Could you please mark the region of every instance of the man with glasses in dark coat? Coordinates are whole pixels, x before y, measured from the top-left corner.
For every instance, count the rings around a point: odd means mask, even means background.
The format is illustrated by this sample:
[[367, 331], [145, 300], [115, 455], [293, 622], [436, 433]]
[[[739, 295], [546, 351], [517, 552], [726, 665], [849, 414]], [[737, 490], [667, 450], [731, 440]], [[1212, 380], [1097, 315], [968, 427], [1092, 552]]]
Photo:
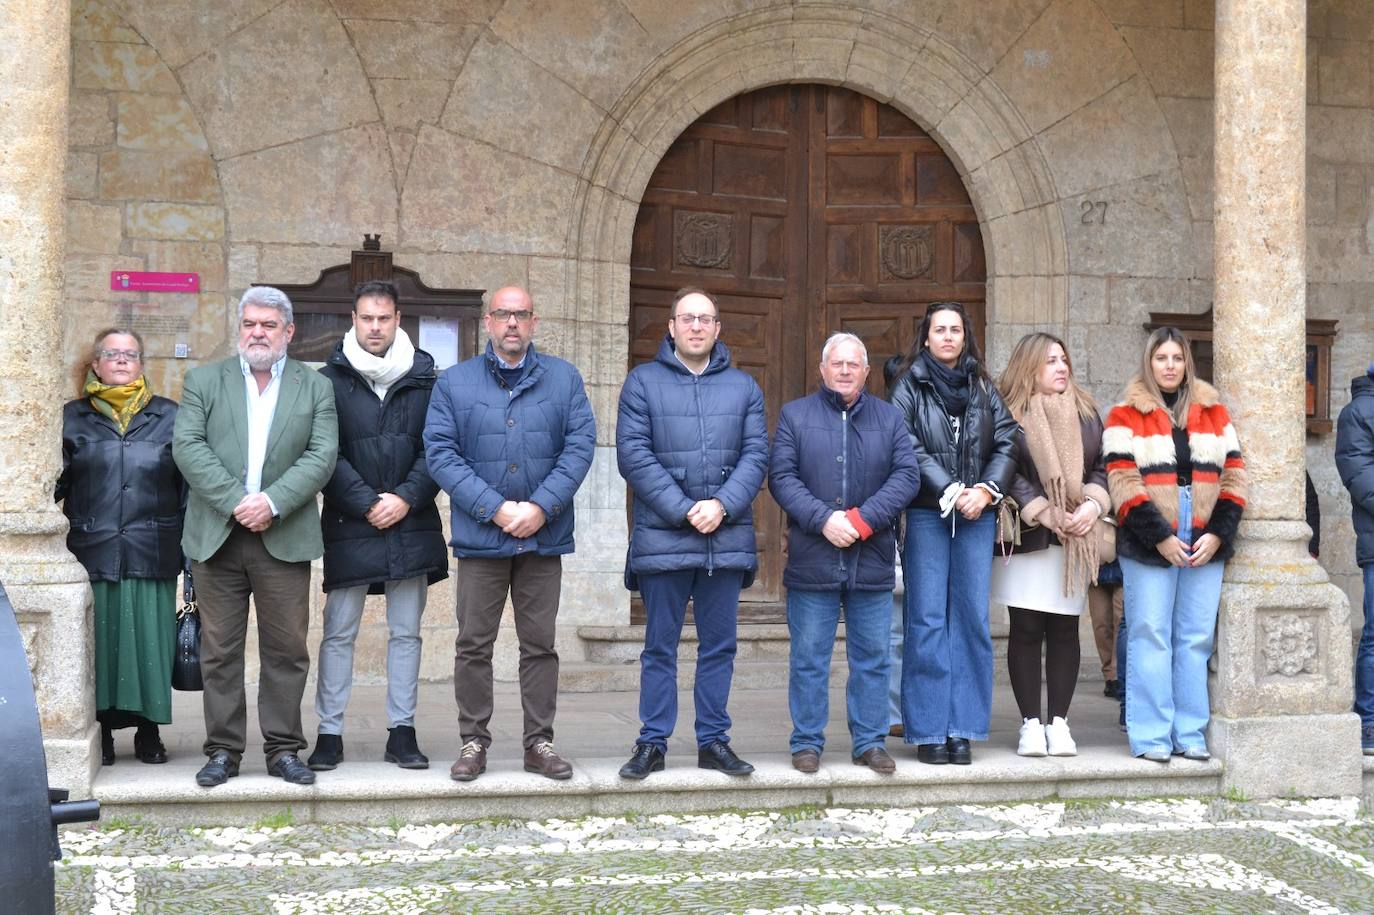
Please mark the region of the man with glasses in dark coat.
[[728, 348], [717, 340], [721, 329], [716, 301], [703, 290], [689, 287], [674, 295], [665, 338], [655, 359], [630, 371], [622, 390], [618, 412], [617, 451], [619, 470], [633, 491], [633, 518], [626, 574], [627, 587], [640, 589], [647, 615], [644, 651], [641, 656], [640, 718], [643, 724], [630, 760], [619, 770], [622, 778], [641, 779], [662, 768], [677, 712], [676, 658], [688, 600], [692, 602], [699, 643], [694, 694], [699, 767], [741, 776], [754, 770], [729, 747], [727, 706], [736, 650], [738, 599], [758, 568], [751, 504], [762, 485], [767, 470], [767, 437], [762, 390], [750, 375], [731, 366]]
[[419, 748], [414, 724], [422, 643], [420, 627], [429, 585], [448, 577], [448, 562], [436, 500], [438, 489], [428, 472], [421, 436], [436, 375], [433, 357], [416, 349], [400, 322], [397, 288], [387, 281], [361, 283], [355, 292], [351, 327], [336, 345], [321, 373], [332, 381], [339, 423], [339, 456], [331, 481], [325, 486], [323, 515], [325, 609], [317, 675], [316, 710], [320, 723], [315, 749], [306, 763], [313, 770], [333, 770], [343, 759], [343, 722], [352, 682], [354, 648], [367, 594], [385, 594], [388, 631], [386, 709], [389, 735], [383, 759], [408, 769], [428, 768], [428, 760]]

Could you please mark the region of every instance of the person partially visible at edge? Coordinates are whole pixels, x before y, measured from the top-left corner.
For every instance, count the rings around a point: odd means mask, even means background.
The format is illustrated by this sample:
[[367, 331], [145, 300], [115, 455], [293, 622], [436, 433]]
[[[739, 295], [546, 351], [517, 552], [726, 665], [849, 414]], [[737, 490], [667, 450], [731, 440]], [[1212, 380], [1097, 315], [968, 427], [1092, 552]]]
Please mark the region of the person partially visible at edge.
[[920, 486], [920, 469], [902, 414], [890, 404], [865, 392], [869, 368], [866, 346], [854, 334], [838, 333], [828, 339], [821, 351], [819, 391], [782, 406], [770, 459], [769, 489], [788, 519], [788, 554], [784, 575], [790, 643], [789, 705], [793, 726], [789, 747], [794, 768], [805, 773], [817, 772], [825, 742], [831, 661], [840, 613], [844, 614], [847, 665], [846, 716], [851, 738], [851, 761], [884, 775], [895, 773], [895, 763], [883, 745], [888, 733], [888, 654], [893, 602], [896, 524]]
[[1361, 746], [1364, 754], [1374, 756], [1374, 362], [1366, 373], [1351, 381], [1351, 400], [1338, 415], [1335, 454], [1336, 466], [1342, 482], [1350, 494], [1353, 525], [1356, 535], [1356, 560], [1362, 571], [1364, 588], [1363, 607], [1364, 620], [1356, 655], [1354, 677], [1354, 711], [1361, 719]]
[[143, 371], [143, 339], [130, 329], [108, 328], [95, 335], [81, 396], [63, 405], [62, 468], [54, 493], [69, 521], [67, 545], [90, 576], [94, 607], [95, 715], [101, 726], [101, 764], [115, 763], [113, 730], [134, 726], [134, 755], [143, 763], [158, 764], [168, 761], [158, 725], [171, 723], [171, 671], [175, 653], [176, 579], [182, 567], [181, 536], [185, 486], [172, 456], [172, 437], [178, 406], [173, 400], [153, 394]]
[[190, 488], [182, 545], [192, 562], [202, 623], [201, 646], [206, 763], [195, 776], [198, 785], [212, 788], [237, 775], [246, 744], [245, 647], [251, 594], [256, 616], [260, 664], [257, 709], [269, 774], [296, 785], [313, 784], [316, 775], [296, 755], [306, 747], [300, 710], [310, 663], [308, 644], [310, 562], [324, 553], [316, 497], [332, 476], [338, 451], [338, 428], [332, 384], [322, 375], [286, 354], [295, 329], [291, 301], [280, 289], [250, 286], [238, 304], [238, 355], [193, 369], [186, 377], [174, 433], [174, 458]]
[[595, 422], [580, 373], [571, 363], [538, 351], [533, 342], [539, 319], [529, 293], [513, 285], [494, 292], [483, 323], [490, 339], [483, 353], [443, 371], [433, 391], [423, 434], [430, 476], [451, 498], [452, 551], [459, 560], [456, 591], [458, 631], [453, 669], [462, 747], [449, 773], [454, 780], [471, 781], [484, 772], [492, 737], [488, 726], [493, 710], [493, 648], [508, 594], [511, 598], [519, 647], [519, 680], [524, 720], [524, 769], [554, 779], [570, 779], [573, 767], [556, 752], [553, 745], [559, 669], [555, 635], [561, 588], [562, 556], [574, 550], [574, 497], [590, 468], [595, 442]]
[[640, 590], [647, 615], [638, 707], [642, 726], [629, 760], [620, 770], [621, 778], [640, 779], [664, 767], [667, 744], [677, 719], [677, 653], [688, 601], [692, 602], [699, 643], [694, 690], [698, 767], [743, 777], [754, 770], [730, 748], [728, 702], [733, 676], [740, 591], [753, 581], [758, 564], [751, 506], [767, 472], [768, 443], [762, 390], [750, 375], [732, 366], [728, 348], [718, 340], [722, 328], [717, 301], [702, 289], [690, 287], [677, 291], [670, 308], [665, 336], [654, 359], [631, 370], [622, 388], [618, 408], [617, 457], [619, 470], [633, 493], [632, 523], [626, 569], [626, 587]]
[[906, 534], [903, 553], [905, 633], [902, 666], [902, 709], [904, 742], [917, 745], [917, 759], [926, 764], [971, 763], [970, 740], [987, 740], [992, 699], [992, 645], [988, 618], [989, 582], [996, 525], [995, 510], [1014, 477], [1016, 423], [984, 368], [965, 307], [958, 302], [934, 302], [928, 307], [890, 400], [902, 412], [921, 467], [921, 489], [906, 512]]
[[332, 770], [343, 760], [343, 724], [352, 682], [354, 647], [367, 594], [385, 594], [388, 632], [386, 712], [389, 732], [383, 759], [408, 769], [428, 768], [428, 759], [419, 749], [415, 721], [422, 640], [420, 628], [429, 586], [448, 577], [449, 561], [435, 498], [439, 489], [428, 473], [422, 438], [431, 393], [437, 377], [431, 355], [415, 347], [401, 324], [397, 287], [388, 281], [361, 283], [354, 293], [351, 327], [334, 348], [321, 372], [332, 383], [339, 422], [339, 457], [332, 477], [325, 487], [322, 526], [325, 545], [323, 588], [327, 595], [317, 670], [316, 711], [320, 721], [315, 748], [306, 762], [313, 771]]
[[[1008, 493], [1019, 507], [1019, 527], [1014, 543], [1000, 545], [992, 567], [991, 598], [1008, 606], [1010, 621], [1007, 662], [1012, 688], [1022, 720], [1017, 753], [1023, 757], [1072, 756], [1078, 752], [1066, 720], [1080, 669], [1079, 626], [1089, 587], [1097, 578], [1099, 564], [1098, 519], [1108, 514], [1111, 505], [1101, 447], [1103, 424], [1091, 395], [1077, 384], [1064, 341], [1047, 333], [1032, 333], [1019, 340], [997, 384], [1005, 403], [1022, 428], [1016, 437], [1016, 471]], [[1042, 654], [1048, 706], [1041, 715]]]
[[1167, 764], [1173, 754], [1200, 761], [1211, 758], [1204, 737], [1210, 714], [1206, 668], [1212, 651], [1225, 561], [1231, 556], [1246, 497], [1245, 466], [1237, 434], [1215, 388], [1198, 377], [1188, 341], [1179, 329], [1163, 326], [1149, 335], [1138, 374], [1128, 383], [1122, 401], [1109, 412], [1103, 442], [1109, 487], [1118, 522], [1117, 548], [1124, 581], [1127, 652], [1125, 723], [1132, 755]]

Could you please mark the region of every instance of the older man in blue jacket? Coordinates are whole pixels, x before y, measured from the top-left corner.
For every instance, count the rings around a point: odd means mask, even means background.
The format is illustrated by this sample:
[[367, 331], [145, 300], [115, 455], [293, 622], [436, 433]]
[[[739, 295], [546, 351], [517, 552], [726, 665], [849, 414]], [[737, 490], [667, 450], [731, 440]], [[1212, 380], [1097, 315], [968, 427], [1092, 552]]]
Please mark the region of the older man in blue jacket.
[[530, 294], [516, 286], [494, 292], [484, 323], [490, 339], [484, 353], [443, 371], [432, 393], [423, 436], [430, 476], [451, 496], [452, 551], [460, 559], [456, 595], [458, 624], [454, 684], [463, 747], [449, 774], [456, 780], [469, 782], [485, 771], [493, 703], [492, 651], [508, 592], [512, 599], [520, 654], [519, 677], [524, 718], [524, 769], [550, 778], [569, 779], [573, 768], [555, 752], [552, 744], [559, 668], [554, 639], [561, 584], [561, 555], [574, 551], [574, 496], [589, 470], [595, 442], [595, 422], [580, 374], [569, 362], [537, 352], [531, 341], [538, 324]]
[[729, 748], [727, 703], [733, 674], [739, 593], [751, 583], [758, 565], [751, 507], [767, 471], [767, 435], [762, 391], [749, 374], [731, 367], [729, 350], [719, 341], [720, 323], [716, 301], [702, 290], [689, 287], [674, 295], [666, 336], [655, 359], [632, 370], [623, 386], [618, 410], [617, 453], [620, 472], [633, 491], [633, 521], [626, 572], [626, 586], [640, 589], [647, 615], [645, 646], [641, 656], [640, 714], [642, 726], [632, 757], [619, 772], [623, 778], [640, 779], [664, 767], [666, 747], [677, 716], [676, 657], [688, 600], [692, 600], [699, 645], [694, 694], [699, 767], [745, 776], [754, 770]]
[[828, 715], [829, 669], [841, 608], [845, 617], [848, 672], [846, 699], [853, 763], [890, 775], [896, 766], [882, 745], [888, 730], [888, 637], [893, 604], [896, 521], [920, 488], [920, 469], [901, 412], [889, 404], [864, 392], [869, 366], [865, 346], [854, 334], [837, 333], [823, 345], [820, 369], [823, 384], [816, 393], [783, 406], [771, 454], [769, 488], [788, 517], [788, 559], [784, 574], [790, 642], [789, 703], [794, 726], [790, 743], [794, 768], [810, 774], [818, 771]]
[[1338, 418], [1335, 451], [1336, 468], [1350, 494], [1353, 524], [1356, 535], [1356, 559], [1363, 576], [1363, 627], [1356, 654], [1354, 680], [1354, 711], [1361, 717], [1361, 746], [1364, 755], [1374, 756], [1374, 362], [1365, 374], [1352, 380], [1351, 400], [1341, 411]]

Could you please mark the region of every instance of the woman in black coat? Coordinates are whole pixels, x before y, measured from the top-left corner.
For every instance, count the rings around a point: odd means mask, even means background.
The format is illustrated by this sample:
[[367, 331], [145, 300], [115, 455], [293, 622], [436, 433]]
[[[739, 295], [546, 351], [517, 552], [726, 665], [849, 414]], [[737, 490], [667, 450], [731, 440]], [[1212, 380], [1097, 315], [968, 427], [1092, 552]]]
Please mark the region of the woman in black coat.
[[1015, 467], [1013, 455], [1017, 426], [983, 367], [964, 306], [953, 301], [930, 304], [890, 399], [904, 414], [921, 469], [921, 489], [906, 513], [906, 536], [903, 549], [905, 633], [902, 667], [902, 713], [905, 743], [918, 745], [917, 760], [932, 764], [971, 763], [970, 740], [988, 739], [992, 686], [992, 648], [988, 617], [989, 583], [995, 527], [995, 506], [1011, 483]]
[[82, 397], [65, 404], [63, 412], [63, 468], [54, 493], [69, 521], [68, 547], [89, 573], [94, 601], [96, 708], [101, 727], [102, 764], [114, 763], [113, 730], [136, 725], [135, 754], [144, 763], [164, 763], [167, 758], [157, 726], [171, 722], [171, 669], [174, 655], [176, 578], [182, 566], [180, 542], [185, 488], [172, 456], [171, 441], [178, 404], [151, 393], [143, 373], [143, 343], [131, 330], [107, 329], [96, 335]]

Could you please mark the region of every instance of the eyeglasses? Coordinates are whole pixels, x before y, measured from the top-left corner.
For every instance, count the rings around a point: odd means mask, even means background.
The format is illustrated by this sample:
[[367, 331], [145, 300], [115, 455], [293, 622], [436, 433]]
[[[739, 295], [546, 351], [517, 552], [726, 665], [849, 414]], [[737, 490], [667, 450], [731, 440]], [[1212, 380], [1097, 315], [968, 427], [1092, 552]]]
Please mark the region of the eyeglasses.
[[690, 326], [694, 324], [700, 324], [702, 327], [707, 328], [714, 326], [718, 320], [716, 316], [707, 314], [699, 314], [679, 313], [676, 317], [677, 322], [684, 326]]
[[497, 309], [489, 312], [489, 316], [496, 321], [500, 323], [507, 323], [512, 317], [520, 324], [524, 324], [530, 322], [534, 316], [532, 310], [519, 310]]
[[133, 350], [125, 350], [101, 349], [98, 354], [100, 358], [110, 360], [122, 358], [128, 361], [136, 362], [141, 360], [141, 353]]

